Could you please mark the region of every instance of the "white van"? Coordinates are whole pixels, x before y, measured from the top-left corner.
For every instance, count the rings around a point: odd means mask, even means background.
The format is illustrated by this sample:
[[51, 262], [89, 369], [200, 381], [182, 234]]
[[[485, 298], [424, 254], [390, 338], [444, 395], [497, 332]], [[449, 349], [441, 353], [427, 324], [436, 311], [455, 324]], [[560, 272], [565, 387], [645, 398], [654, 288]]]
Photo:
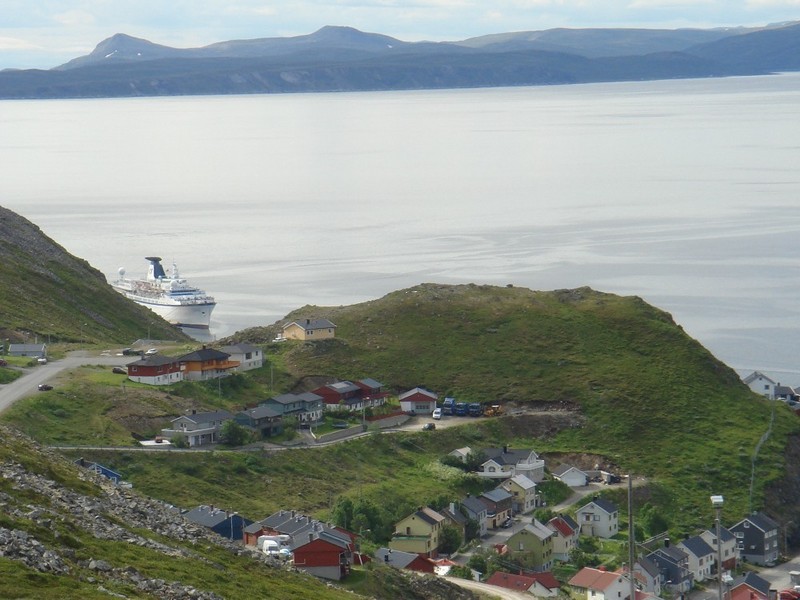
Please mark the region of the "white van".
[[442, 413], [442, 409], [438, 407], [433, 410], [432, 414], [432, 418], [436, 420], [437, 420], [441, 419]]

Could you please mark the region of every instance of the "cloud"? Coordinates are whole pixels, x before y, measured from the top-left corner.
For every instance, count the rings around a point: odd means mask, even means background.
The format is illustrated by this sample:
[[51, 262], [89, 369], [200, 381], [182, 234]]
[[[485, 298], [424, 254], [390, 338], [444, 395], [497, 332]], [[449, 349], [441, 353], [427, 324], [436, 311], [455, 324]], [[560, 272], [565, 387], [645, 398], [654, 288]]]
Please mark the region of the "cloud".
[[28, 41], [16, 38], [0, 36], [0, 51], [4, 51], [8, 50], [12, 51], [27, 50], [36, 50], [42, 47]]
[[70, 27], [80, 26], [82, 27], [95, 25], [96, 21], [94, 15], [85, 11], [77, 10], [71, 10], [54, 15], [52, 18], [55, 22], [63, 26]]

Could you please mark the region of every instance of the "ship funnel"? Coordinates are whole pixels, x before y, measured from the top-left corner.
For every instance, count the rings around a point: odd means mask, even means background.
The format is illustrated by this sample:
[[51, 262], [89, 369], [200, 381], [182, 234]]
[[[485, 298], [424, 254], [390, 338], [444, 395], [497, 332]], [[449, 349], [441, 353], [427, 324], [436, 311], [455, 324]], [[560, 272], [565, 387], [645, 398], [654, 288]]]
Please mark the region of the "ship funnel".
[[118, 274], [120, 279], [124, 278], [125, 272], [126, 272], [124, 267], [120, 267], [118, 270]]

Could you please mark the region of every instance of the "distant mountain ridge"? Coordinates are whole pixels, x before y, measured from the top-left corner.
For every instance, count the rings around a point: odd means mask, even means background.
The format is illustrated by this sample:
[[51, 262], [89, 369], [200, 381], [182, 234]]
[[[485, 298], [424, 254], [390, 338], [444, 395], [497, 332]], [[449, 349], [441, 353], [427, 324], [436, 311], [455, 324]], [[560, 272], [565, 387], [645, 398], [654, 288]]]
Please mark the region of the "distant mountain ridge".
[[457, 42], [405, 42], [382, 34], [362, 32], [351, 27], [326, 26], [311, 34], [291, 37], [225, 41], [198, 48], [173, 48], [120, 33], [100, 42], [92, 52], [50, 70], [7, 71], [0, 73], [0, 98], [46, 98], [385, 90], [512, 86], [763, 74], [800, 69], [800, 22], [755, 28], [680, 29], [674, 30], [624, 29], [559, 29], [486, 35]]

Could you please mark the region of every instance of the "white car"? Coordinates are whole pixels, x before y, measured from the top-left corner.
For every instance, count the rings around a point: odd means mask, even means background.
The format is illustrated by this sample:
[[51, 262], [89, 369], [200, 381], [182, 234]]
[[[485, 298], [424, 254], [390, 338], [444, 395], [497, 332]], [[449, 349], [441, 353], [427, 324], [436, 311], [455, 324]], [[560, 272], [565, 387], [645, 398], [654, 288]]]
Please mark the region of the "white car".
[[156, 348], [150, 348], [144, 353], [147, 355], [153, 355], [158, 353], [158, 349]]
[[437, 407], [433, 410], [432, 414], [432, 418], [437, 420], [441, 419], [442, 413], [442, 409]]

